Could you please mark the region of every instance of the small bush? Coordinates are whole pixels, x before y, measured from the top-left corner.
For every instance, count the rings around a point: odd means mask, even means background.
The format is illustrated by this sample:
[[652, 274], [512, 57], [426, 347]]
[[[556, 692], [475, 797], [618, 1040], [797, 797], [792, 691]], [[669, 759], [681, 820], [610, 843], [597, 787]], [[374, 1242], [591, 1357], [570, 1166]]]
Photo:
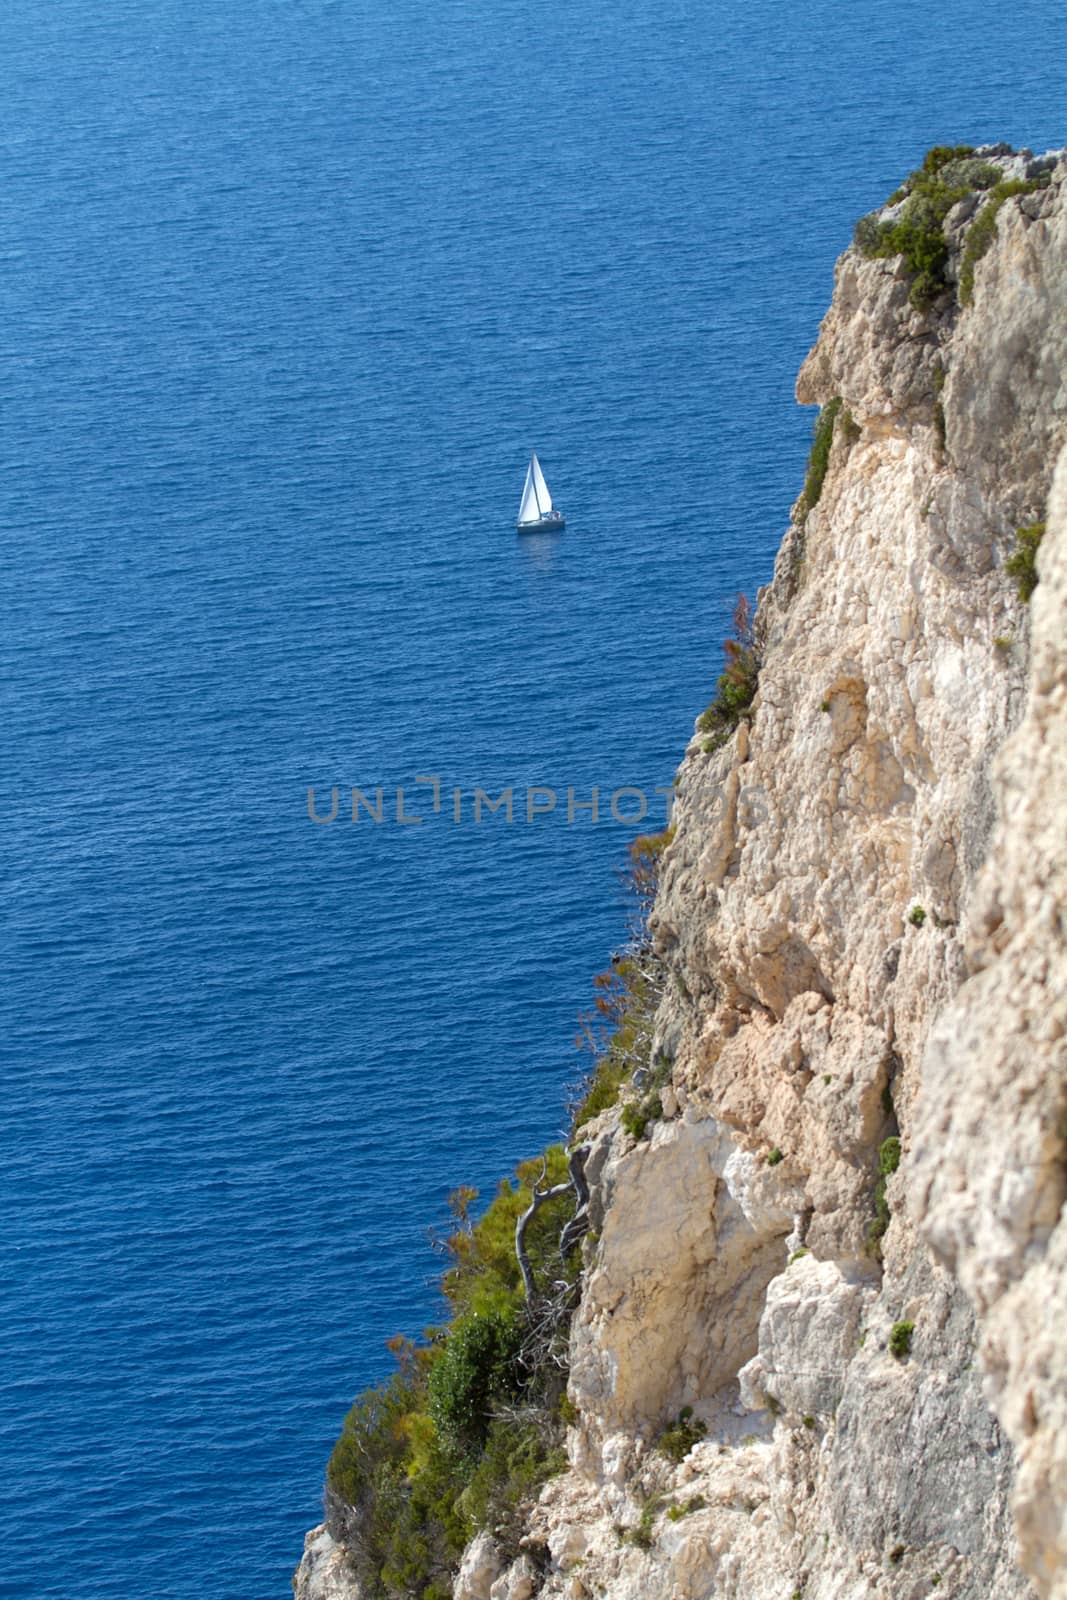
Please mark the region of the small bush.
[[877, 1260], [881, 1259], [882, 1248], [881, 1242], [888, 1228], [891, 1216], [886, 1192], [887, 1178], [899, 1167], [900, 1153], [900, 1138], [894, 1135], [886, 1139], [880, 1147], [878, 1159], [878, 1177], [874, 1191], [875, 1218], [868, 1227], [866, 1238], [868, 1253]]
[[665, 967], [653, 954], [647, 942], [647, 913], [654, 897], [664, 851], [673, 838], [673, 827], [663, 833], [635, 839], [629, 849], [630, 862], [624, 880], [639, 909], [632, 948], [614, 958], [609, 968], [594, 977], [594, 1010], [580, 1018], [581, 1030], [575, 1043], [590, 1052], [595, 1062], [590, 1076], [579, 1086], [572, 1107], [574, 1135], [586, 1122], [617, 1103], [623, 1083], [637, 1071], [651, 1067], [653, 1021], [666, 980]]
[[831, 713], [831, 703], [828, 698], [824, 698], [820, 703], [820, 711], [824, 713]]
[[974, 146], [960, 145], [955, 146], [939, 145], [931, 148], [924, 156], [922, 167], [919, 174], [913, 174], [905, 181], [909, 184], [920, 176], [933, 176], [942, 171], [944, 167], [953, 162], [965, 159], [974, 155]]
[[890, 1563], [896, 1565], [901, 1562], [906, 1552], [906, 1547], [902, 1544], [897, 1544], [890, 1553], [889, 1557]]
[[662, 1117], [663, 1111], [661, 1099], [657, 1093], [637, 1102], [629, 1102], [624, 1106], [621, 1116], [621, 1123], [624, 1130], [636, 1140], [641, 1140], [644, 1136], [649, 1123]]
[[780, 1163], [784, 1158], [783, 1153], [778, 1147], [774, 1147], [766, 1156], [766, 1164], [773, 1167]]
[[[450, 1258], [442, 1286], [453, 1311], [453, 1322], [424, 1347], [401, 1338], [389, 1342], [400, 1368], [390, 1381], [361, 1396], [351, 1410], [330, 1459], [326, 1478], [331, 1495], [350, 1508], [355, 1532], [350, 1545], [356, 1576], [366, 1600], [449, 1600], [454, 1569], [465, 1544], [479, 1527], [491, 1526], [503, 1546], [517, 1555], [525, 1508], [546, 1478], [563, 1466], [562, 1374], [554, 1359], [567, 1330], [562, 1325], [554, 1336], [541, 1321], [534, 1341], [514, 1249], [515, 1220], [528, 1206], [532, 1184], [543, 1177], [558, 1183], [567, 1169], [563, 1149], [553, 1146], [541, 1160], [522, 1163], [477, 1222], [469, 1214], [477, 1192], [465, 1187], [449, 1197], [455, 1231], [437, 1246]], [[559, 1233], [573, 1206], [573, 1197], [562, 1196], [541, 1207], [527, 1228], [527, 1247], [536, 1277], [560, 1276]], [[579, 1269], [571, 1262], [562, 1270], [565, 1280]]]
[[676, 1464], [684, 1460], [694, 1446], [704, 1438], [707, 1430], [704, 1422], [693, 1417], [692, 1408], [687, 1406], [682, 1409], [676, 1421], [668, 1426], [657, 1440], [656, 1448]]
[[894, 1135], [886, 1139], [879, 1148], [879, 1174], [884, 1177], [896, 1172], [899, 1166], [901, 1153], [901, 1142], [899, 1137]]
[[938, 146], [927, 152], [921, 168], [911, 173], [903, 186], [892, 198], [892, 203], [904, 202], [898, 217], [881, 221], [875, 212], [861, 218], [855, 229], [854, 243], [867, 258], [902, 256], [912, 279], [909, 299], [919, 309], [927, 309], [947, 287], [948, 241], [944, 232], [944, 219], [959, 200], [976, 190], [993, 190], [1003, 186], [1001, 168], [973, 156], [972, 146]]
[[640, 1140], [643, 1136], [648, 1119], [638, 1102], [629, 1102], [623, 1108], [621, 1115], [621, 1125], [624, 1131], [636, 1140]]
[[910, 1321], [901, 1321], [894, 1324], [891, 1330], [888, 1347], [891, 1354], [898, 1360], [902, 1360], [910, 1354], [914, 1324]]
[[922, 927], [926, 919], [926, 913], [924, 908], [920, 905], [914, 905], [908, 915], [908, 919], [909, 924], [917, 928]]
[[839, 424], [842, 435], [850, 446], [860, 439], [862, 430], [849, 409], [845, 406], [839, 414]]
[[649, 1550], [654, 1543], [653, 1524], [662, 1504], [662, 1496], [657, 1494], [650, 1497], [643, 1505], [637, 1525], [629, 1533], [629, 1541], [642, 1550]]
[[1002, 636], [994, 637], [993, 644], [995, 649], [1002, 653], [1006, 653], [1010, 651], [1013, 646], [1014, 642], [1013, 636]]
[[494, 1402], [513, 1397], [516, 1391], [516, 1362], [522, 1338], [514, 1315], [495, 1312], [473, 1316], [454, 1324], [443, 1350], [429, 1373], [429, 1410], [438, 1436], [446, 1450], [466, 1457], [484, 1448]]
[[803, 1425], [806, 1429], [813, 1430], [816, 1426], [816, 1420], [814, 1416], [810, 1414], [805, 1414], [802, 1419]]
[[734, 627], [733, 636], [724, 642], [726, 668], [717, 681], [715, 697], [697, 721], [698, 730], [711, 736], [703, 745], [704, 753], [710, 753], [725, 744], [750, 706], [757, 688], [759, 668], [759, 656], [756, 648], [754, 620], [750, 604], [744, 595], [740, 594], [735, 605], [733, 621]]
[[[436, 1245], [449, 1262], [441, 1286], [457, 1321], [482, 1313], [519, 1314], [524, 1304], [522, 1281], [514, 1249], [515, 1225], [530, 1203], [533, 1184], [540, 1178], [543, 1162], [547, 1184], [553, 1186], [567, 1179], [567, 1164], [563, 1146], [555, 1145], [546, 1150], [540, 1160], [523, 1161], [517, 1168], [513, 1180], [503, 1180], [490, 1206], [478, 1221], [472, 1221], [468, 1210], [478, 1196], [475, 1190], [461, 1189], [449, 1197], [456, 1226], [450, 1236]], [[528, 1226], [526, 1244], [536, 1279], [557, 1270], [559, 1231], [573, 1210], [573, 1198], [565, 1194], [542, 1206]]]
[[579, 1420], [580, 1414], [578, 1407], [572, 1402], [565, 1392], [559, 1403], [559, 1416], [564, 1425], [568, 1427], [575, 1426]]
[[810, 1251], [805, 1247], [800, 1247], [789, 1256], [789, 1265], [791, 1265], [800, 1259], [810, 1254]]
[[682, 1504], [672, 1503], [668, 1509], [667, 1516], [673, 1522], [678, 1522], [686, 1516], [705, 1508], [707, 1503], [703, 1496], [698, 1495], [691, 1498]]
[[1016, 550], [1005, 563], [1005, 572], [1016, 580], [1017, 590], [1020, 600], [1025, 604], [1029, 602], [1039, 581], [1036, 569], [1036, 558], [1045, 530], [1045, 522], [1040, 522], [1018, 528], [1016, 532]]
[[840, 397], [836, 397], [822, 407], [816, 420], [812, 444], [808, 461], [805, 483], [796, 517], [802, 524], [820, 499], [827, 470], [836, 422], [844, 404]]
[[524, 1529], [520, 1512], [533, 1499], [544, 1482], [567, 1467], [566, 1453], [562, 1446], [547, 1439], [543, 1430], [533, 1423], [517, 1423], [502, 1419], [494, 1422], [488, 1432], [484, 1448], [467, 1487], [460, 1497], [460, 1504], [470, 1526], [493, 1529], [499, 1539], [516, 1548]]
[[899, 219], [882, 221], [873, 215], [860, 219], [853, 240], [867, 258], [903, 256], [912, 280], [909, 298], [917, 309], [927, 309], [947, 285], [945, 271], [948, 259], [948, 243], [943, 230], [944, 219], [954, 204], [969, 192], [966, 186], [950, 186], [936, 176], [922, 181], [909, 195]]
[[987, 252], [995, 237], [999, 210], [1007, 199], [1013, 196], [1032, 192], [1047, 185], [1048, 177], [1044, 176], [1031, 180], [1004, 180], [995, 183], [985, 204], [969, 227], [961, 260], [958, 289], [960, 307], [965, 307], [973, 297], [975, 269], [978, 262]]

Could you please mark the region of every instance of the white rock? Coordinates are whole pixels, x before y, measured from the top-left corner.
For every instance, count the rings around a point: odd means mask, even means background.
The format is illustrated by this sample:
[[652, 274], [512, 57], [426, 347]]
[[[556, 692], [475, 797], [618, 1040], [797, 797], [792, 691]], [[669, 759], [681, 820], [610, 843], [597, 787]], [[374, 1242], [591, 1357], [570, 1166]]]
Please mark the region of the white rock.
[[491, 1592], [503, 1565], [498, 1547], [490, 1534], [482, 1531], [467, 1545], [453, 1588], [453, 1600], [490, 1600]]

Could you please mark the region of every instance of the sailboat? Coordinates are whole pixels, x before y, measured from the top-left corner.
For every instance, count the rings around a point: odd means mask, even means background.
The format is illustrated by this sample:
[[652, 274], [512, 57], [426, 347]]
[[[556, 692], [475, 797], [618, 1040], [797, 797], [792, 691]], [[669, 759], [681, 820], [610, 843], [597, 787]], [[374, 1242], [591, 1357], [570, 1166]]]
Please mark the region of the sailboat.
[[565, 527], [565, 519], [561, 512], [553, 508], [552, 499], [536, 454], [532, 453], [528, 468], [516, 525], [517, 530], [521, 532], [545, 530], [559, 530]]

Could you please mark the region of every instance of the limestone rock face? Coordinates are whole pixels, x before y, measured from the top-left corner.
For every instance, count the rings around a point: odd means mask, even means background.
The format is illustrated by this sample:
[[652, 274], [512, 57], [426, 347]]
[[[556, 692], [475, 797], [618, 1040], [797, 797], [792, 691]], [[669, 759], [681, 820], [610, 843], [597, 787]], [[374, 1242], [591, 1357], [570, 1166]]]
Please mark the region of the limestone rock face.
[[1067, 1596], [1067, 1225], [1062, 1212], [1067, 1190], [1067, 651], [1063, 621], [1067, 604], [1067, 457], [1063, 453], [1056, 473], [1039, 560], [1040, 582], [1034, 596], [1030, 691], [1025, 716], [995, 764], [1000, 817], [978, 888], [968, 953], [973, 974], [932, 1029], [923, 1065], [926, 1088], [916, 1129], [914, 1210], [939, 1254], [959, 1276], [982, 1316], [982, 1352], [994, 1405], [1017, 1445], [1016, 1515], [1025, 1559], [1047, 1594]]
[[309, 1532], [306, 1538], [303, 1558], [293, 1578], [294, 1600], [363, 1600], [362, 1591], [349, 1570], [345, 1548], [335, 1541], [326, 1525], [322, 1524]]
[[603, 1231], [574, 1330], [570, 1393], [591, 1423], [581, 1440], [582, 1458], [596, 1469], [610, 1462], [613, 1476], [624, 1476], [635, 1439], [647, 1439], [686, 1404], [696, 1407], [730, 1383], [754, 1349], [765, 1286], [781, 1264], [781, 1244], [792, 1225], [792, 1209], [765, 1197], [753, 1204], [735, 1143], [714, 1118], [686, 1119], [656, 1126], [651, 1139], [634, 1149], [614, 1148], [600, 1179], [604, 1210]]
[[491, 1593], [503, 1567], [496, 1544], [489, 1533], [483, 1532], [471, 1541], [466, 1550], [453, 1589], [453, 1600], [491, 1600]]
[[[548, 1483], [530, 1517], [525, 1554], [501, 1570], [488, 1546], [469, 1549], [456, 1600], [818, 1600], [1067, 1599], [1067, 923], [1067, 456], [1051, 481], [1067, 428], [1067, 162], [1060, 152], [1046, 190], [1005, 199], [966, 307], [947, 293], [927, 312], [913, 308], [903, 262], [842, 256], [832, 304], [797, 384], [802, 403], [841, 402], [818, 503], [797, 505], [757, 615], [762, 664], [752, 711], [721, 749], [695, 733], [677, 776], [674, 837], [664, 854], [650, 937], [667, 973], [652, 1039], [664, 1115], [636, 1142], [613, 1109], [588, 1130], [592, 1231], [571, 1342], [569, 1471]], [[1019, 525], [1045, 516], [1039, 585], [1029, 607], [1004, 569]], [[358, 1600], [333, 1583], [337, 1550], [316, 1530], [301, 1568], [298, 1600]], [[680, 1463], [655, 1446], [685, 1406], [706, 1432]], [[951, 214], [950, 282], [976, 213], [970, 201]], [[997, 158], [1008, 176], [1029, 173], [1028, 158]]]
[[[1031, 614], [1003, 569], [1018, 525], [1042, 516], [1067, 418], [1067, 167], [1060, 161], [1048, 190], [1004, 202], [966, 309], [947, 296], [929, 313], [913, 308], [902, 262], [842, 257], [832, 306], [797, 384], [802, 402], [842, 401], [821, 498], [806, 514], [799, 501], [757, 616], [764, 654], [753, 713], [724, 748], [708, 753], [698, 732], [686, 753], [651, 931], [668, 972], [653, 1050], [672, 1064], [665, 1120], [635, 1147], [611, 1113], [601, 1119], [594, 1202], [603, 1220], [572, 1334], [572, 1471], [546, 1489], [530, 1530], [554, 1552], [541, 1594], [662, 1600], [899, 1597], [1067, 1596], [1067, 1320], [1067, 1233], [1057, 1221], [1067, 1188], [1067, 906], [1067, 647], [1061, 639], [1067, 576], [1067, 470], [1057, 481]], [[684, 1404], [707, 1426], [706, 1438], [675, 1466], [654, 1445]], [[960, 208], [952, 248], [956, 267], [974, 209]]]

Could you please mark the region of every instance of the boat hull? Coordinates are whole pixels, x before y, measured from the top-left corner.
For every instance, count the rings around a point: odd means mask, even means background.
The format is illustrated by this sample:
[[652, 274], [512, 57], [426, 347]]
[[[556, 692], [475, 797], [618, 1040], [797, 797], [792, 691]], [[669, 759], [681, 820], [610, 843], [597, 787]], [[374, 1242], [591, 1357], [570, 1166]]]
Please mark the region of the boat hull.
[[548, 531], [558, 531], [566, 527], [566, 519], [561, 513], [554, 511], [533, 520], [516, 522], [516, 531], [520, 533], [526, 533]]

